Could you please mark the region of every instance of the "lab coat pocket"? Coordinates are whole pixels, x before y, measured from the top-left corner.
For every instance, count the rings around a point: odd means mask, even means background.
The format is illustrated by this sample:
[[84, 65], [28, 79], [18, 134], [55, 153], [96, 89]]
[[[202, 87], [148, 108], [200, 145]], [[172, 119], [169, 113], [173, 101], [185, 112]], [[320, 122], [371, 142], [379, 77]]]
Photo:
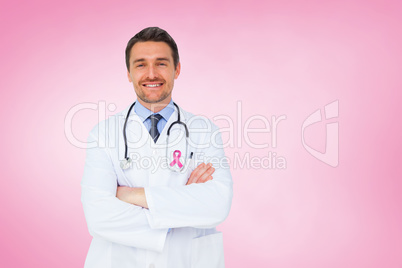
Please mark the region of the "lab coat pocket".
[[191, 256], [191, 268], [225, 268], [224, 262], [223, 241], [223, 237], [221, 231], [216, 233], [192, 239]]

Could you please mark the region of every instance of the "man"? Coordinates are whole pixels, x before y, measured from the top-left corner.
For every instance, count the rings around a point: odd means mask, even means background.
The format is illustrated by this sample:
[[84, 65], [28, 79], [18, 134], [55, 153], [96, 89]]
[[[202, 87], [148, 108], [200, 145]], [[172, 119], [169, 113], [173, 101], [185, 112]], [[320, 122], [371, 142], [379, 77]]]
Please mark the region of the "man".
[[93, 238], [85, 264], [85, 268], [107, 268], [144, 267], [187, 268], [191, 267], [214, 268], [224, 267], [222, 234], [214, 228], [228, 216], [232, 198], [232, 181], [229, 169], [224, 161], [225, 157], [218, 128], [207, 119], [193, 115], [180, 109], [172, 100], [173, 81], [179, 77], [181, 67], [176, 43], [166, 31], [156, 27], [151, 27], [143, 30], [129, 40], [126, 50], [126, 60], [128, 79], [133, 85], [138, 99], [132, 106], [105, 121], [99, 123], [91, 132], [88, 139], [89, 144], [97, 143], [95, 148], [88, 149], [82, 184], [82, 201], [89, 231]]

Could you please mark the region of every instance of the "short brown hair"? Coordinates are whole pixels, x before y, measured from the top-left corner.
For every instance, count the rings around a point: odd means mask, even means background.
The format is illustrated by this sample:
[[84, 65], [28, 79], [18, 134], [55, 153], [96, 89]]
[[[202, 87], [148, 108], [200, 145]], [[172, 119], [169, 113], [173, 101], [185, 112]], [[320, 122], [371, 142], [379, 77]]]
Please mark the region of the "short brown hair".
[[178, 49], [176, 43], [172, 37], [164, 30], [158, 27], [149, 27], [142, 30], [129, 40], [125, 51], [125, 55], [127, 70], [130, 71], [130, 62], [131, 50], [134, 45], [138, 42], [154, 41], [155, 42], [164, 42], [169, 45], [172, 51], [172, 55], [174, 62], [175, 70], [179, 62], [179, 56]]

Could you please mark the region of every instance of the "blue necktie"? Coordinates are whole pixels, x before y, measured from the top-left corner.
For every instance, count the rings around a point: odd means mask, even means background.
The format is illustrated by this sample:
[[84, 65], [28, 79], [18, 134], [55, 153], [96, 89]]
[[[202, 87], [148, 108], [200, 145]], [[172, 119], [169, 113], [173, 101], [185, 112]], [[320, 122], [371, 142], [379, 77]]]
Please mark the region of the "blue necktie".
[[157, 128], [157, 125], [160, 120], [163, 117], [159, 114], [153, 114], [149, 116], [149, 117], [151, 121], [151, 127], [149, 132], [155, 143], [156, 143], [158, 139], [160, 134]]

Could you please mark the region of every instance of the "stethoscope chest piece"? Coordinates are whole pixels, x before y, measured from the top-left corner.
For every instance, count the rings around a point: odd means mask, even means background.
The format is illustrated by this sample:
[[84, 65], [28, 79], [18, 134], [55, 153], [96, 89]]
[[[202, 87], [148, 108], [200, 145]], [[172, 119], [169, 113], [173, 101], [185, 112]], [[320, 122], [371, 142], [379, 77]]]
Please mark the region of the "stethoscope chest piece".
[[128, 159], [123, 159], [120, 163], [120, 167], [124, 170], [125, 170], [129, 168], [130, 168], [132, 160], [130, 159], [132, 158], [126, 158]]

